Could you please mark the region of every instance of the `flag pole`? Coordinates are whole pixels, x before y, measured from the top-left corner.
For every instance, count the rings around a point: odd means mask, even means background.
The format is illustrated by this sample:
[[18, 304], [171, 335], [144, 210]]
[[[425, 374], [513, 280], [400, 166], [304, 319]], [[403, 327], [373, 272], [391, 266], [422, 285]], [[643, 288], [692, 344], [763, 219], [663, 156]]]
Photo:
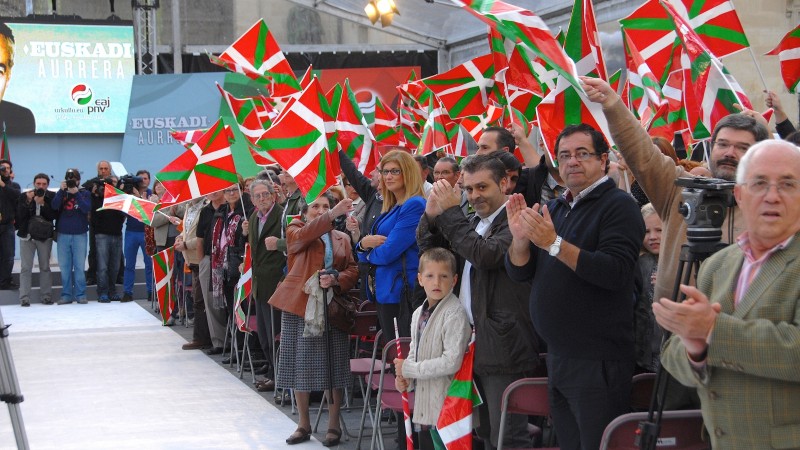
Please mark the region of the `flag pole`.
[[[408, 397], [408, 390], [401, 391], [402, 404], [403, 408], [407, 450], [414, 450], [409, 402]], [[399, 336], [400, 338], [397, 317], [394, 317], [394, 326], [396, 343], [397, 359], [403, 359], [401, 346]]]
[[757, 71], [765, 90], [769, 91], [768, 87], [763, 74], [753, 52], [752, 47], [748, 47], [748, 50], [750, 54]]

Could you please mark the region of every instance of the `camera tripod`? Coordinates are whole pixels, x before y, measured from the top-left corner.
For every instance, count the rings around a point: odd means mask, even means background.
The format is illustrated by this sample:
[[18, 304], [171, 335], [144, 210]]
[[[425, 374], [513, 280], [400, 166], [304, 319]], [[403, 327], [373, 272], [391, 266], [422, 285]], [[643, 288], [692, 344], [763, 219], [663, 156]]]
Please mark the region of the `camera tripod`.
[[18, 449], [25, 450], [29, 448], [19, 404], [23, 401], [15, 371], [8, 342], [8, 326], [3, 323], [2, 313], [0, 313], [0, 400], [8, 404], [9, 413]]
[[[639, 423], [635, 444], [642, 450], [655, 450], [661, 426], [661, 420], [669, 382], [671, 375], [659, 364], [648, 412], [647, 420]], [[708, 257], [727, 245], [718, 240], [693, 242], [691, 234], [688, 242], [682, 245], [680, 253], [680, 263], [676, 275], [673, 291], [672, 300], [678, 302], [683, 302], [684, 296], [679, 289], [681, 284], [688, 285], [693, 275], [697, 279], [700, 264]], [[661, 344], [661, 349], [671, 335], [668, 331], [664, 331]]]

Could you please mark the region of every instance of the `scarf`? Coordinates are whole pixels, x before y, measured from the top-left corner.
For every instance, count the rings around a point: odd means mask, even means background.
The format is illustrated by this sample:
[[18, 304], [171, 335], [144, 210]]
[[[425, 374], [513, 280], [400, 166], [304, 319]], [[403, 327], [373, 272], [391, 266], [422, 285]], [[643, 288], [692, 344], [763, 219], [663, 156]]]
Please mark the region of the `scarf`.
[[228, 214], [227, 220], [222, 217], [217, 217], [214, 226], [214, 231], [212, 243], [211, 270], [213, 301], [212, 306], [216, 309], [225, 309], [224, 286], [224, 280], [225, 268], [227, 264], [227, 250], [230, 245], [235, 243], [236, 233], [239, 223], [243, 217], [235, 210]]

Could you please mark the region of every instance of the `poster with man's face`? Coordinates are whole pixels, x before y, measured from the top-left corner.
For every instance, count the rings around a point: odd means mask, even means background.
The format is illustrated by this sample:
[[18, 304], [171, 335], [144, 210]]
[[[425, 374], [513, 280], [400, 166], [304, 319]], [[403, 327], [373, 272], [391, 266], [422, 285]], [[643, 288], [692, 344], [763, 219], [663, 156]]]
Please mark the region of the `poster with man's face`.
[[132, 25], [83, 25], [28, 23], [0, 23], [0, 120], [9, 134], [58, 133], [124, 133], [132, 79], [135, 69]]

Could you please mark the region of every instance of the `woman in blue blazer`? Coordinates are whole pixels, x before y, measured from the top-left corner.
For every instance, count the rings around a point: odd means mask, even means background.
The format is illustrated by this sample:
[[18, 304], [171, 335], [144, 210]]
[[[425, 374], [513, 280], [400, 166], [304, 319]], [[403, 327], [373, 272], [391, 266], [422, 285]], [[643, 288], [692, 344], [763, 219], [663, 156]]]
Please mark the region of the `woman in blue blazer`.
[[[416, 242], [416, 228], [425, 209], [425, 200], [423, 190], [423, 183], [419, 166], [409, 153], [401, 150], [393, 150], [385, 155], [380, 161], [381, 185], [381, 192], [383, 196], [383, 207], [382, 212], [373, 225], [370, 235], [364, 236], [357, 246], [360, 261], [369, 263], [374, 272], [368, 289], [370, 300], [377, 302], [378, 318], [386, 340], [394, 339], [394, 330], [393, 319], [400, 316], [400, 303], [403, 293], [403, 268], [409, 293], [413, 288], [417, 273], [419, 252]], [[411, 323], [401, 323], [400, 330], [407, 330]], [[410, 315], [404, 319], [410, 320]]]

